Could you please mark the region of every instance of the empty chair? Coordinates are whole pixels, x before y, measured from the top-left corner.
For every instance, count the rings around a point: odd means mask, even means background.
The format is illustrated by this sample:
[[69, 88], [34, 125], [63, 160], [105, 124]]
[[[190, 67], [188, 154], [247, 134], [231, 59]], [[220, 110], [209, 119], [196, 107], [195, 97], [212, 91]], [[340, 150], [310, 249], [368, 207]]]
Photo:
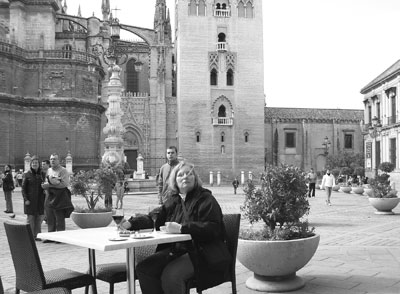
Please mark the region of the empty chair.
[[44, 272], [41, 263], [31, 229], [29, 224], [12, 222], [5, 222], [4, 225], [16, 274], [16, 294], [22, 290], [28, 292], [59, 287], [67, 288], [69, 290], [85, 287], [85, 293], [87, 294], [90, 286], [92, 284], [93, 293], [97, 294], [96, 281], [91, 275], [63, 268], [48, 271]]
[[[32, 292], [28, 292], [27, 294], [69, 294], [71, 293], [68, 289], [64, 288], [52, 288], [50, 289], [40, 290]], [[0, 278], [0, 294], [4, 294], [4, 289], [2, 283], [1, 276]]]
[[[114, 293], [114, 284], [126, 281], [127, 279], [126, 265], [125, 261], [120, 263], [114, 263], [100, 264], [96, 265], [96, 278], [110, 284], [109, 293], [112, 294]], [[147, 246], [139, 247], [135, 248], [135, 264], [136, 264], [147, 257], [154, 253], [156, 249], [156, 245]]]
[[[236, 283], [236, 273], [235, 269], [236, 265], [236, 256], [237, 252], [240, 222], [241, 214], [224, 214], [223, 218], [225, 229], [225, 238], [227, 247], [233, 258], [233, 260], [229, 270], [229, 275], [225, 279], [220, 281], [220, 284], [227, 282], [231, 282], [232, 286], [232, 294], [237, 294]], [[195, 277], [187, 281], [186, 293], [189, 294], [191, 288], [196, 288], [197, 286]]]

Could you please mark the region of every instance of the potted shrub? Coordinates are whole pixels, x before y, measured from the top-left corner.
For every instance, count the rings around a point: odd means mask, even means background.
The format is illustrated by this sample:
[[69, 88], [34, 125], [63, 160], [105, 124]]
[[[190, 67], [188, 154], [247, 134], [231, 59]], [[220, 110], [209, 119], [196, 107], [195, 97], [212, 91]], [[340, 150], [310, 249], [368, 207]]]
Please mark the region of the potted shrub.
[[[305, 266], [314, 254], [318, 246], [320, 237], [314, 233], [314, 228], [309, 228], [307, 220], [302, 219], [308, 214], [310, 207], [307, 198], [307, 189], [305, 173], [296, 167], [287, 165], [275, 166], [268, 165], [260, 178], [260, 187], [256, 187], [253, 182], [248, 182], [244, 188], [245, 200], [241, 208], [244, 217], [248, 219], [252, 227], [248, 229], [242, 229], [240, 233], [237, 258], [245, 267], [254, 272], [254, 276], [249, 278], [246, 282], [247, 287], [256, 291], [281, 292], [296, 290], [304, 286], [303, 280], [296, 275], [296, 271]], [[253, 225], [258, 223], [257, 230]]]
[[389, 162], [382, 162], [378, 168], [381, 172], [375, 176], [375, 178], [369, 180], [369, 184], [372, 190], [372, 194], [373, 195], [369, 196], [369, 201], [373, 207], [378, 211], [374, 212], [377, 214], [393, 214], [392, 209], [396, 207], [399, 202], [399, 198], [397, 196], [397, 191], [393, 189], [389, 180], [390, 176], [388, 173], [392, 172], [394, 169], [394, 165]]
[[346, 176], [346, 180], [342, 183], [340, 185], [340, 190], [345, 193], [350, 193], [352, 190], [351, 186], [349, 186], [347, 182], [348, 176], [352, 174], [353, 170], [351, 168], [347, 167], [343, 167], [340, 172], [342, 175]]
[[[73, 176], [71, 180], [71, 193], [76, 196], [83, 197], [86, 202], [86, 207], [83, 207], [75, 205], [75, 210], [71, 213], [71, 218], [79, 228], [100, 227], [108, 226], [112, 220], [112, 213], [110, 207], [105, 207], [100, 205], [100, 200], [104, 198], [104, 185], [109, 183], [109, 179], [105, 180], [105, 175], [109, 173], [97, 168], [96, 170], [80, 171]], [[116, 183], [116, 177], [110, 177], [115, 180]]]

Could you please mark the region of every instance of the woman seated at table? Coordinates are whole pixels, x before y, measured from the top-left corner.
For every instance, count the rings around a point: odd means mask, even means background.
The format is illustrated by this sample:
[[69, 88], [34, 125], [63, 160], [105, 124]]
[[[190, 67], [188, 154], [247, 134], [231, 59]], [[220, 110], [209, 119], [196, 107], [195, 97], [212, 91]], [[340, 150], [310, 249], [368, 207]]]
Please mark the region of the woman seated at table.
[[[222, 212], [220, 206], [210, 191], [202, 187], [201, 181], [192, 164], [181, 162], [172, 170], [169, 180], [170, 188], [175, 194], [156, 211], [154, 210], [146, 217], [151, 220], [152, 213], [159, 213], [156, 223], [157, 228], [166, 222], [166, 231], [170, 233], [191, 234], [192, 241], [179, 242], [159, 245], [155, 254], [151, 255], [136, 266], [136, 271], [143, 294], [174, 294], [185, 293], [185, 281], [195, 276], [197, 282], [198, 290], [203, 290], [219, 284], [228, 271], [232, 259], [224, 241], [224, 228]], [[123, 222], [121, 226], [126, 229], [138, 229], [138, 222], [143, 222], [143, 217], [132, 217], [127, 221]], [[211, 264], [207, 260], [219, 260], [217, 264]], [[220, 255], [226, 256], [220, 261]], [[214, 256], [215, 252], [218, 256]]]

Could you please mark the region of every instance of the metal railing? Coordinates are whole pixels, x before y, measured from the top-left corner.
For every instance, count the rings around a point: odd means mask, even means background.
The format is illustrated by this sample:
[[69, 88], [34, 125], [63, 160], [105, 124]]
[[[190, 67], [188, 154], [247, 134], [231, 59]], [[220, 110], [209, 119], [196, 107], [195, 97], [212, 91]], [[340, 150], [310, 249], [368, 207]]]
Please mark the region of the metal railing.
[[214, 12], [214, 16], [217, 17], [230, 17], [231, 15], [230, 10], [228, 9], [215, 9]]
[[216, 50], [219, 51], [227, 51], [227, 43], [225, 42], [218, 42], [216, 45]]
[[219, 117], [217, 118], [212, 118], [212, 124], [215, 125], [233, 125], [233, 118]]

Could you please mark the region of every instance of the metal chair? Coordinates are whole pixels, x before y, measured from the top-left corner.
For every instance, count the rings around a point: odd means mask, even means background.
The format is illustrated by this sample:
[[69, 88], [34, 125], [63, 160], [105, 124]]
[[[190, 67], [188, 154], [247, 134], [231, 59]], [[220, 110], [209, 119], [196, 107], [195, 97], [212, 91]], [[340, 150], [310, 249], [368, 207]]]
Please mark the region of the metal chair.
[[[114, 263], [100, 264], [96, 265], [96, 278], [110, 284], [109, 293], [112, 294], [114, 293], [114, 284], [126, 281], [127, 280], [126, 263]], [[135, 248], [135, 265], [147, 257], [154, 253], [156, 249], [156, 245], [147, 246], [139, 247]]]
[[19, 294], [21, 290], [29, 292], [52, 288], [61, 287], [71, 290], [78, 288], [85, 287], [85, 293], [88, 294], [89, 286], [92, 285], [93, 293], [97, 294], [96, 281], [91, 275], [63, 268], [53, 270], [44, 272], [41, 263], [34, 238], [29, 224], [13, 222], [5, 222], [4, 225], [16, 274], [16, 289], [15, 293]]
[[[241, 214], [224, 214], [223, 218], [225, 229], [225, 238], [228, 249], [232, 256], [233, 260], [229, 270], [229, 275], [222, 280], [221, 280], [219, 284], [227, 282], [231, 282], [232, 286], [232, 294], [237, 294], [236, 281], [236, 273], [235, 269], [236, 265], [236, 258], [237, 252], [240, 222]], [[196, 278], [192, 278], [187, 281], [186, 286], [186, 293], [189, 294], [191, 289], [197, 287]], [[199, 294], [203, 293], [200, 290]]]

